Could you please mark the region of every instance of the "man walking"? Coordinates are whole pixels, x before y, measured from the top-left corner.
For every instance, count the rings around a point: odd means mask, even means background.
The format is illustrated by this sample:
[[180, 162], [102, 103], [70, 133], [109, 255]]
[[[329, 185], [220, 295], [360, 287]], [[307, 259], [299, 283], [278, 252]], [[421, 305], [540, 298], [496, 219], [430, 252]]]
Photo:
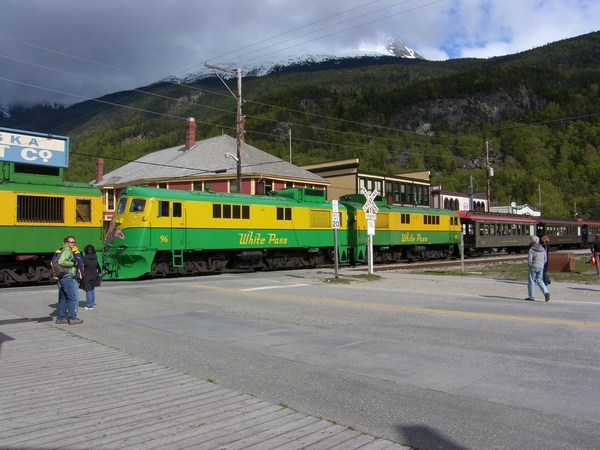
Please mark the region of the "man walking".
[[550, 294], [543, 280], [543, 272], [547, 257], [545, 249], [540, 245], [538, 236], [532, 235], [530, 238], [530, 247], [528, 255], [528, 264], [529, 268], [528, 277], [528, 297], [524, 300], [535, 301], [535, 283], [539, 286], [545, 297], [547, 303], [550, 299]]

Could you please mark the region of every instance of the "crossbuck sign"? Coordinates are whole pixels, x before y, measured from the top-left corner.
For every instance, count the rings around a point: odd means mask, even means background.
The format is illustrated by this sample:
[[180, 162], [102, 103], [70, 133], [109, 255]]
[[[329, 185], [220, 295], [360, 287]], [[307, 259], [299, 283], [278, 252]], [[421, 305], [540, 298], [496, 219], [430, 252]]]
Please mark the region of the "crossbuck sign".
[[365, 216], [367, 220], [367, 234], [371, 236], [375, 234], [375, 227], [376, 213], [378, 212], [378, 208], [374, 201], [379, 192], [376, 189], [371, 192], [364, 188], [362, 188], [362, 194], [366, 197], [366, 201], [362, 209], [366, 212]]

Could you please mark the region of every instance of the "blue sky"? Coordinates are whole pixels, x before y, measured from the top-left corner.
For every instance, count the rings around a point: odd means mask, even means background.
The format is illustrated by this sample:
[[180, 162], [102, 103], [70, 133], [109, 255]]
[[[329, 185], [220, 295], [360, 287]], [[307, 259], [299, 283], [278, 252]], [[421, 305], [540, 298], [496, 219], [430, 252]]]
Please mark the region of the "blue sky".
[[249, 1], [229, 0], [171, 0], [167, 3], [148, 0], [0, 0], [0, 104], [40, 102], [70, 104], [109, 93], [143, 86], [171, 75], [181, 76], [201, 69], [204, 62], [232, 67], [240, 67], [266, 60], [279, 62], [300, 55], [324, 54], [341, 56], [377, 50], [386, 37], [396, 37], [428, 60], [467, 57], [485, 58], [516, 53], [568, 38], [600, 30], [600, 1], [594, 0], [260, 0]]

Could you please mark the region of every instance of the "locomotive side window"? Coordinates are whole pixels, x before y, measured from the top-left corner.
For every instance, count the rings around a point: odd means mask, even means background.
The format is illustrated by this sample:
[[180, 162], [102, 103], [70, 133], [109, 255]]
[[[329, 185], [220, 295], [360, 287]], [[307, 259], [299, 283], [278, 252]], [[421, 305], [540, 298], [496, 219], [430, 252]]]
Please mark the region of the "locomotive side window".
[[291, 208], [288, 208], [278, 207], [276, 212], [276, 216], [277, 220], [292, 220], [292, 212]]
[[169, 217], [169, 208], [170, 202], [168, 201], [159, 201], [158, 208], [158, 217]]
[[91, 199], [76, 199], [76, 222], [83, 223], [89, 223], [92, 221], [91, 212]]
[[130, 212], [143, 212], [145, 207], [146, 201], [147, 200], [141, 199], [133, 199], [131, 203]]
[[182, 203], [178, 202], [173, 202], [173, 217], [182, 217]]
[[424, 224], [429, 225], [439, 225], [439, 216], [429, 215], [424, 215]]
[[59, 197], [48, 197], [21, 195], [17, 195], [17, 222], [39, 222], [64, 223], [64, 199]]
[[246, 219], [250, 219], [250, 205], [241, 205], [219, 204], [213, 204], [213, 218], [221, 218]]

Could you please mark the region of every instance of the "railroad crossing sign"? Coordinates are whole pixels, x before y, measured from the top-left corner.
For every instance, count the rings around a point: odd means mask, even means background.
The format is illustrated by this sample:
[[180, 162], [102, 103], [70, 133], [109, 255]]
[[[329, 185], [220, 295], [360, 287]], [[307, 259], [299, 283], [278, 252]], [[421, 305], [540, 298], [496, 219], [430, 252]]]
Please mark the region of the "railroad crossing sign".
[[370, 192], [365, 188], [363, 187], [361, 191], [364, 196], [366, 197], [366, 201], [362, 209], [367, 213], [371, 214], [375, 214], [378, 212], [378, 208], [374, 201], [374, 200], [379, 193], [376, 189]]
[[376, 213], [378, 212], [378, 208], [374, 201], [379, 192], [376, 189], [370, 192], [365, 188], [363, 187], [361, 191], [366, 198], [366, 201], [363, 207], [367, 221], [367, 235], [372, 237], [375, 233], [375, 227]]

